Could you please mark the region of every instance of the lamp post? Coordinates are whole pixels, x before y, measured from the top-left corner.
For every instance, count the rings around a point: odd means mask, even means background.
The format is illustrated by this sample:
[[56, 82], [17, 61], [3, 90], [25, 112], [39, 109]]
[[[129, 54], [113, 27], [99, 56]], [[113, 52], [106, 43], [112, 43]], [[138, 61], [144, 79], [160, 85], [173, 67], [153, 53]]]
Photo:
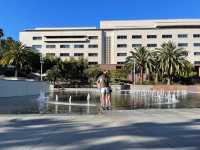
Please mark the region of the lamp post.
[[134, 81], [134, 87], [136, 83], [135, 72], [135, 57], [134, 60], [133, 65], [133, 69]]
[[40, 77], [41, 82], [43, 79], [42, 80], [43, 68], [43, 64], [44, 62], [43, 57], [41, 52], [40, 55], [40, 62], [41, 66]]

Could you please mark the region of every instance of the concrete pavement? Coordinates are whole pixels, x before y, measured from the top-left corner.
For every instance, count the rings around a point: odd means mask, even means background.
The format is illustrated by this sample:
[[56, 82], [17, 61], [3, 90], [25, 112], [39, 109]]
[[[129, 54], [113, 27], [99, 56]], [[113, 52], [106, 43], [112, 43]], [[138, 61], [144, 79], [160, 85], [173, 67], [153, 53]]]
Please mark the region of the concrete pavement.
[[148, 149], [155, 150], [200, 150], [200, 109], [153, 109], [151, 110], [114, 111], [107, 112], [103, 115], [86, 115], [82, 116], [78, 115], [6, 115], [0, 115], [0, 150], [73, 150], [77, 149], [86, 150], [92, 149], [96, 150], [111, 149], [116, 150], [120, 149], [129, 150], [127, 149], [144, 150]]

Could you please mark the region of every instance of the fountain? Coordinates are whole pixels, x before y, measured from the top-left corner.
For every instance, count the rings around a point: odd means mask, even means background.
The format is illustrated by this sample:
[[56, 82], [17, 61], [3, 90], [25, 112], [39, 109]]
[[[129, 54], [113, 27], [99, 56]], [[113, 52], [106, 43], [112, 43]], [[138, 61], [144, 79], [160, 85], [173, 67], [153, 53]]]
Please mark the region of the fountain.
[[90, 94], [88, 92], [87, 99], [87, 106], [88, 104], [87, 109], [87, 114], [91, 113], [90, 112]]
[[58, 100], [58, 95], [56, 95], [56, 103]]
[[89, 107], [90, 101], [90, 94], [88, 92], [87, 99], [87, 103]]
[[72, 102], [71, 101], [72, 97], [70, 95], [69, 100], [69, 101], [70, 106]]
[[40, 94], [38, 98], [37, 99], [39, 112], [42, 113], [44, 113], [46, 102], [48, 101], [48, 97], [45, 97], [45, 93], [42, 91], [40, 91]]
[[[130, 94], [132, 99], [134, 100], [133, 103], [144, 103], [145, 108], [146, 107], [150, 107], [152, 105], [159, 105], [160, 108], [161, 106], [162, 105], [168, 105], [170, 108], [173, 105], [174, 108], [178, 102], [179, 104], [179, 98], [184, 98], [188, 94], [186, 90], [167, 91], [161, 90], [136, 90], [136, 89], [132, 91], [129, 90], [129, 94]], [[124, 92], [123, 94], [125, 94]]]

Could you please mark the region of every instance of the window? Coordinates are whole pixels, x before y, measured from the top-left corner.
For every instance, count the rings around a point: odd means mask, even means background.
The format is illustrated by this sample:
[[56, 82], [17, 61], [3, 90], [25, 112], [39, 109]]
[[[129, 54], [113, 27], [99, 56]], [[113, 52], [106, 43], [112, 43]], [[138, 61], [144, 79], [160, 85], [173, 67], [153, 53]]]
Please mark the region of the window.
[[194, 61], [195, 66], [196, 65], [200, 65], [200, 61]]
[[61, 57], [65, 57], [69, 56], [69, 53], [60, 53], [60, 55]]
[[199, 56], [200, 54], [200, 52], [194, 52], [194, 56]]
[[178, 43], [178, 47], [187, 47], [188, 45], [188, 43]]
[[135, 48], [142, 47], [142, 44], [132, 44], [132, 48]]
[[31, 39], [36, 40], [42, 40], [42, 37], [34, 37]]
[[88, 53], [89, 58], [90, 57], [94, 57], [98, 56], [98, 53]]
[[46, 53], [46, 56], [49, 57], [54, 57], [55, 55], [55, 53]]
[[157, 47], [157, 44], [147, 44], [147, 47]]
[[70, 45], [60, 45], [60, 48], [70, 48]]
[[98, 36], [89, 36], [88, 39], [94, 39], [92, 40], [98, 39]]
[[117, 48], [126, 48], [127, 46], [127, 44], [117, 44]]
[[86, 38], [86, 36], [79, 35], [76, 35], [72, 36], [44, 36], [48, 39], [60, 39], [73, 38]]
[[147, 38], [150, 39], [155, 38], [153, 39], [157, 38], [157, 35], [147, 35]]
[[98, 48], [98, 45], [96, 44], [92, 44], [87, 46], [89, 47], [87, 48]]
[[193, 34], [193, 38], [200, 38], [200, 34]]
[[194, 47], [200, 47], [200, 43], [194, 43], [194, 45], [193, 43]]
[[84, 54], [82, 53], [74, 53], [74, 56], [84, 56]]
[[74, 45], [74, 48], [84, 48], [84, 45]]
[[162, 35], [162, 38], [172, 38], [172, 35]]
[[189, 36], [186, 34], [178, 34], [178, 38], [187, 38]]
[[41, 49], [42, 47], [42, 45], [32, 45], [32, 48], [37, 49]]
[[99, 63], [97, 62], [88, 62], [89, 65], [97, 65]]
[[118, 62], [116, 63], [121, 65], [125, 63], [126, 62]]
[[46, 45], [46, 48], [56, 48], [56, 45]]
[[127, 56], [127, 53], [117, 53], [117, 56]]
[[119, 35], [118, 34], [117, 39], [127, 39], [127, 36], [125, 35]]
[[141, 39], [142, 37], [142, 35], [132, 35], [132, 39]]

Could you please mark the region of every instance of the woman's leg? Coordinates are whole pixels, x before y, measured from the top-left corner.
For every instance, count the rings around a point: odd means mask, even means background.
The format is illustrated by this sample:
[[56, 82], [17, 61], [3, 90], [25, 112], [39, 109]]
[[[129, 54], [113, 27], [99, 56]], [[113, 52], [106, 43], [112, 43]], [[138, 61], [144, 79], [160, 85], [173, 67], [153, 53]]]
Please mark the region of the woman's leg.
[[108, 94], [108, 106], [111, 107], [111, 94]]
[[102, 88], [101, 93], [101, 106], [104, 107], [105, 107], [106, 103], [106, 93], [105, 88]]

